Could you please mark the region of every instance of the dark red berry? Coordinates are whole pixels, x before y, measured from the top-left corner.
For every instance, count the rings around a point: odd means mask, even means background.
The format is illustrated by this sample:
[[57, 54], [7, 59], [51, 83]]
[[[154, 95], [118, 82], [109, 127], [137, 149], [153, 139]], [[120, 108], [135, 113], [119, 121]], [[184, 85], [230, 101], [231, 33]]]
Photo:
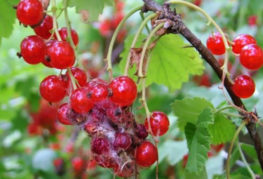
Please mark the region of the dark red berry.
[[148, 133], [144, 125], [142, 124], [138, 124], [135, 130], [136, 134], [139, 138], [144, 139], [148, 136]]
[[248, 98], [252, 96], [255, 90], [255, 84], [253, 80], [250, 76], [245, 75], [241, 75], [236, 78], [232, 87], [233, 91], [234, 91], [235, 95], [241, 98]]
[[168, 130], [169, 126], [169, 121], [167, 115], [162, 112], [156, 111], [152, 113], [149, 120], [150, 121], [150, 127], [147, 119], [145, 121], [145, 125], [146, 129], [151, 130], [148, 128], [151, 127], [152, 132], [154, 136], [161, 136], [165, 134]]
[[52, 16], [48, 15], [46, 15], [44, 19], [41, 23], [41, 24], [35, 27], [34, 28], [35, 33], [39, 36], [45, 39], [51, 38], [49, 37], [53, 34], [51, 34], [51, 30], [53, 29], [53, 20]]
[[223, 39], [220, 33], [216, 32], [217, 33], [214, 33], [208, 37], [206, 44], [207, 44], [207, 48], [214, 54], [217, 55], [221, 55], [225, 53], [225, 46], [223, 40]]
[[97, 102], [107, 98], [108, 94], [108, 87], [105, 81], [104, 81], [100, 79], [95, 79], [91, 81], [86, 85], [89, 89], [89, 94], [93, 102]]
[[66, 93], [66, 91], [65, 84], [60, 77], [54, 75], [50, 75], [43, 80], [40, 85], [40, 93], [43, 98], [50, 102], [57, 102], [61, 100], [65, 97]]
[[91, 148], [92, 152], [93, 152], [97, 154], [101, 154], [105, 153], [109, 151], [109, 143], [107, 139], [105, 138], [99, 137], [94, 139], [93, 139], [91, 143]]
[[112, 101], [120, 106], [128, 106], [132, 104], [136, 98], [137, 94], [137, 88], [135, 82], [130, 78], [126, 76], [121, 76], [116, 78], [109, 84], [109, 88], [110, 88], [112, 92], [112, 96], [110, 96], [110, 98]]
[[71, 109], [69, 104], [67, 103], [65, 103], [61, 105], [58, 109], [58, 120], [61, 124], [68, 125], [72, 125], [72, 123], [70, 119], [69, 118], [69, 113]]
[[74, 64], [75, 60], [75, 56], [73, 48], [70, 46], [68, 42], [62, 41], [53, 41], [47, 49], [47, 55], [50, 60], [50, 63], [52, 67], [59, 69], [64, 69], [70, 67]]
[[152, 143], [148, 141], [144, 141], [141, 145], [137, 147], [135, 153], [136, 163], [141, 166], [145, 167], [149, 167], [150, 166], [157, 161], [158, 157], [158, 153], [157, 149]]
[[240, 53], [243, 47], [249, 44], [256, 44], [256, 40], [251, 35], [245, 34], [242, 34], [238, 35], [238, 36], [234, 38], [232, 48], [233, 53], [237, 54], [241, 54]]
[[20, 22], [25, 25], [34, 25], [39, 24], [43, 17], [43, 8], [42, 3], [38, 0], [21, 0], [18, 5], [17, 7], [16, 14], [17, 17]]
[[263, 63], [263, 52], [261, 48], [261, 47], [256, 44], [250, 44], [243, 47], [240, 53], [240, 63], [246, 68], [252, 70], [257, 70], [262, 67]]
[[80, 114], [89, 112], [93, 106], [93, 103], [90, 98], [88, 94], [89, 92], [87, 88], [79, 88], [74, 91], [73, 92], [70, 97], [71, 106], [73, 110]]
[[[68, 41], [69, 37], [68, 36], [67, 29], [68, 28], [64, 27], [60, 29], [59, 32], [60, 36], [62, 41]], [[73, 41], [76, 47], [78, 44], [79, 40], [77, 32], [73, 29], [71, 29], [71, 36]], [[55, 38], [57, 39], [56, 35]]]
[[20, 46], [21, 50], [21, 54], [25, 61], [30, 64], [36, 64], [41, 62], [44, 60], [46, 51], [46, 46], [44, 42], [40, 37], [36, 36], [28, 36], [22, 41]]
[[132, 142], [131, 136], [129, 134], [125, 133], [116, 133], [115, 136], [114, 145], [113, 143], [114, 147], [118, 148], [122, 148], [122, 149], [126, 150], [131, 146]]
[[[87, 76], [85, 72], [79, 68], [75, 67], [71, 67], [71, 71], [73, 76], [77, 81], [80, 86], [84, 86], [85, 85], [87, 80]], [[72, 81], [70, 79], [69, 72], [67, 72], [67, 76], [69, 80], [68, 82]]]

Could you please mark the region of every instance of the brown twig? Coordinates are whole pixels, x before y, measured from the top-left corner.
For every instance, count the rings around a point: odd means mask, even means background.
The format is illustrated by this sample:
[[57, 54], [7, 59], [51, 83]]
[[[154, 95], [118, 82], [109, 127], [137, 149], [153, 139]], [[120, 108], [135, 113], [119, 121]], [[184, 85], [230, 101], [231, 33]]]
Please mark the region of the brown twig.
[[[186, 38], [191, 44], [200, 54], [203, 58], [213, 69], [217, 75], [220, 80], [222, 79], [223, 72], [219, 64], [216, 59], [212, 54], [202, 43], [187, 27], [183, 22], [180, 15], [176, 15], [175, 11], [171, 11], [168, 4], [164, 4], [163, 7], [152, 0], [144, 0], [144, 6], [142, 9], [143, 12], [152, 11], [160, 13], [159, 18], [163, 20], [167, 20], [171, 26], [167, 32], [170, 33], [180, 34]], [[258, 119], [257, 114], [247, 111], [246, 108], [240, 98], [236, 96], [232, 90], [232, 84], [230, 78], [225, 78], [224, 82], [224, 86], [233, 102], [237, 106], [243, 110], [239, 113], [243, 116], [243, 120], [247, 120], [249, 122], [246, 126], [250, 136], [254, 143], [255, 148], [258, 156], [258, 159], [263, 171], [263, 150], [262, 141], [260, 137], [256, 128], [256, 123], [255, 123]]]

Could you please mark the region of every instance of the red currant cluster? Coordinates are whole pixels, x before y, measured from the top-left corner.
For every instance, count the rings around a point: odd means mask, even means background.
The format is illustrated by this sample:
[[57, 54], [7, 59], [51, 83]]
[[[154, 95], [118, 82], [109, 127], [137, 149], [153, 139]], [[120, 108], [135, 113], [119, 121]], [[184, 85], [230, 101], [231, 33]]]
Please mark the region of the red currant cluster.
[[[124, 2], [121, 0], [115, 0], [115, 10], [113, 15], [111, 19], [110, 18], [106, 18], [101, 21], [99, 25], [99, 31], [102, 36], [108, 38], [106, 37], [111, 37], [112, 34], [119, 24], [124, 17], [124, 11], [123, 13], [124, 6]], [[122, 29], [119, 33], [117, 37], [117, 41], [121, 43], [126, 35], [127, 31], [126, 29]]]
[[[56, 33], [60, 38], [56, 36], [52, 17], [44, 13], [43, 7], [39, 0], [21, 0], [17, 7], [17, 17], [22, 24], [32, 26], [36, 34], [28, 37], [23, 40], [21, 44], [21, 55], [26, 62], [30, 64], [42, 63], [48, 67], [59, 69], [67, 69], [66, 74], [48, 76], [40, 83], [40, 93], [43, 98], [51, 103], [62, 103], [57, 110], [57, 117], [59, 122], [65, 125], [79, 125], [88, 133], [91, 138], [91, 150], [93, 157], [100, 166], [113, 169], [115, 174], [119, 176], [128, 177], [136, 174], [136, 164], [145, 167], [151, 166], [158, 158], [157, 147], [150, 142], [145, 140], [149, 132], [154, 136], [161, 136], [165, 134], [169, 127], [169, 120], [165, 114], [157, 111], [152, 113], [151, 117], [145, 120], [145, 125], [136, 123], [135, 118], [131, 110], [131, 106], [137, 98], [137, 87], [134, 81], [130, 78], [126, 76], [121, 76], [112, 80], [109, 84], [101, 79], [95, 79], [88, 81], [85, 71], [73, 66], [75, 62], [75, 55], [74, 50], [71, 45], [67, 42], [68, 38], [67, 28], [62, 28]], [[112, 29], [116, 27], [123, 17], [122, 11], [123, 7], [121, 2], [117, 1], [117, 8], [119, 13], [110, 24], [113, 25]], [[78, 34], [72, 29], [71, 34], [74, 45], [78, 45]]]
[[[234, 38], [234, 39], [231, 45], [232, 45], [232, 52], [238, 57], [239, 57], [240, 64], [244, 67], [249, 70], [256, 70], [260, 69], [263, 65], [263, 52], [261, 48], [253, 37], [247, 34], [241, 34]], [[255, 84], [253, 80], [250, 76], [246, 75], [240, 75], [235, 78], [234, 83], [232, 87], [233, 90], [236, 95], [241, 98], [248, 98], [252, 96], [255, 90]], [[223, 55], [225, 52], [225, 47], [222, 36], [218, 33], [213, 33], [215, 34], [210, 35], [208, 39], [207, 40], [207, 46], [214, 55]]]

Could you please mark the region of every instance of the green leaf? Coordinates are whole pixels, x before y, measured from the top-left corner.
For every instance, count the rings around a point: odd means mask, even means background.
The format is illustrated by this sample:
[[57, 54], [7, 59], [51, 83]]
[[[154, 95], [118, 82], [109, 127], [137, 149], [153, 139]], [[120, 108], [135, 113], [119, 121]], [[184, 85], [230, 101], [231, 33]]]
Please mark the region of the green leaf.
[[185, 179], [195, 179], [193, 178], [200, 179], [206, 179], [208, 178], [207, 173], [205, 167], [203, 167], [198, 173], [194, 172], [190, 172], [186, 170], [185, 169], [184, 177], [185, 175]]
[[188, 43], [187, 45], [179, 35], [169, 34], [170, 35], [165, 35], [160, 38], [157, 43], [150, 55], [150, 61], [147, 76], [147, 85], [154, 83], [161, 84], [166, 86], [172, 91], [181, 88], [183, 82], [188, 82], [190, 75], [201, 75], [203, 71], [204, 67], [201, 59], [197, 51], [192, 48], [186, 47], [190, 45]]
[[211, 135], [212, 139], [212, 144], [219, 144], [231, 141], [234, 135], [235, 131], [235, 125], [228, 119], [222, 114], [218, 113], [215, 114], [215, 119], [214, 124], [209, 126], [209, 131]]
[[213, 105], [208, 101], [202, 98], [186, 98], [182, 100], [176, 100], [173, 105], [172, 104], [174, 114], [178, 117], [178, 126], [182, 129], [184, 129], [185, 125], [188, 123], [196, 124], [198, 117], [202, 111], [206, 108], [213, 108]]
[[241, 145], [242, 151], [252, 159], [256, 160], [257, 162], [257, 153], [254, 146], [249, 144], [241, 143]]
[[1, 18], [0, 23], [0, 43], [1, 45], [1, 40], [4, 36], [6, 38], [10, 36], [13, 30], [13, 26], [15, 22], [16, 16], [16, 12], [14, 8], [13, 7], [15, 1], [5, 0], [0, 0], [0, 20]]
[[186, 135], [189, 152], [189, 156], [186, 168], [189, 172], [198, 173], [205, 165], [205, 163], [208, 157], [207, 158], [207, 153], [209, 150], [211, 137], [208, 130], [208, 125], [212, 123], [213, 123], [213, 117], [211, 109], [207, 108], [203, 110], [203, 112], [199, 115], [198, 120], [196, 125], [189, 123], [188, 122], [185, 128], [185, 135]]
[[92, 0], [70, 0], [70, 6], [74, 6], [76, 7], [76, 11], [79, 12], [82, 10], [87, 10], [89, 14], [89, 21], [94, 21], [98, 20], [99, 15], [102, 13], [105, 6], [106, 5], [113, 5], [114, 3], [114, 1], [112, 0], [100, 0], [96, 1]]
[[[167, 140], [160, 146], [159, 151], [159, 159], [160, 163], [163, 159], [167, 159], [170, 165], [172, 165], [172, 166], [179, 162], [183, 157], [183, 156], [187, 154], [188, 152], [186, 141], [179, 141]], [[176, 154], [175, 152], [176, 150]]]

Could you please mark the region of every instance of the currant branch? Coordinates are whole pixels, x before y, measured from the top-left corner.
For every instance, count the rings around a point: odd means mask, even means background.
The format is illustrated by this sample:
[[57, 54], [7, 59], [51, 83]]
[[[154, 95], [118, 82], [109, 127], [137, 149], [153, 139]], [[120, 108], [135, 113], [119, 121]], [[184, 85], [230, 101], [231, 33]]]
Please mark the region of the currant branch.
[[[170, 10], [169, 5], [164, 3], [163, 7], [152, 0], [144, 0], [144, 5], [143, 10], [144, 12], [151, 11], [160, 13], [159, 19], [172, 21], [173, 25], [166, 31], [169, 33], [180, 34], [188, 40], [196, 50], [200, 53], [203, 58], [213, 69], [217, 75], [219, 79], [223, 79], [224, 73], [220, 66], [220, 65], [212, 54], [202, 43], [187, 27], [182, 21], [181, 17], [174, 12]], [[263, 150], [262, 141], [256, 128], [255, 121], [258, 121], [258, 117], [255, 113], [247, 111], [247, 110], [243, 103], [239, 97], [235, 95], [232, 89], [232, 82], [226, 77], [224, 81], [224, 86], [232, 100], [235, 105], [242, 109], [243, 113], [239, 111], [242, 116], [244, 120], [248, 121], [246, 127], [252, 140], [253, 140], [254, 144], [262, 170], [263, 170]]]

